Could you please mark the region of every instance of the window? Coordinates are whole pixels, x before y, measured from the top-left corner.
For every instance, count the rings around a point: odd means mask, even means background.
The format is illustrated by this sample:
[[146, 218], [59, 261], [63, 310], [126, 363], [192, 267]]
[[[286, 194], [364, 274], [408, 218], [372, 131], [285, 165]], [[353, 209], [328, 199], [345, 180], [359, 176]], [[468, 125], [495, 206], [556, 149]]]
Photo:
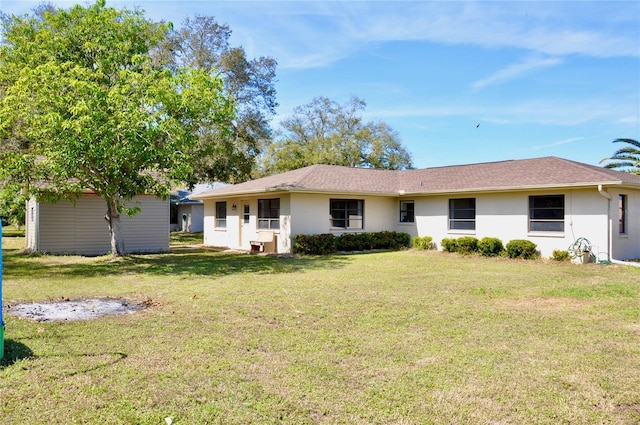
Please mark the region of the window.
[[475, 198], [461, 198], [457, 199], [449, 199], [449, 230], [475, 230], [476, 201]]
[[332, 228], [353, 229], [363, 229], [363, 212], [364, 200], [347, 199], [330, 199], [330, 208], [331, 226]]
[[227, 213], [227, 205], [226, 200], [222, 202], [216, 202], [216, 207], [215, 228], [226, 228], [227, 220], [226, 221]]
[[537, 231], [550, 232], [564, 232], [564, 195], [549, 195], [545, 196], [529, 196], [529, 231], [533, 232]]
[[627, 216], [627, 195], [620, 194], [618, 197], [619, 222], [619, 234], [626, 234], [627, 232], [626, 220]]
[[258, 229], [279, 229], [280, 217], [280, 198], [274, 198], [272, 199], [258, 199]]
[[414, 201], [400, 201], [400, 223], [413, 223], [415, 220], [415, 210]]
[[249, 224], [250, 222], [250, 205], [248, 204], [244, 204], [243, 207], [243, 224]]

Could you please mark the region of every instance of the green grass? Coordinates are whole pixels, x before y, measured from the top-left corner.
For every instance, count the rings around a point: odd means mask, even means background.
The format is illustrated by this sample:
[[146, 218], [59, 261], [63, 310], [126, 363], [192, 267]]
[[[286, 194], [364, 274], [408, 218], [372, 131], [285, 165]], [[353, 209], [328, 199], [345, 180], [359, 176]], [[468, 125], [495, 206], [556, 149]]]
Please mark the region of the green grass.
[[167, 416], [176, 424], [432, 424], [598, 423], [631, 424], [640, 422], [640, 269], [620, 266], [578, 265], [548, 261], [522, 261], [417, 251], [319, 257], [284, 258], [211, 252], [132, 256], [125, 259], [39, 256], [22, 256], [17, 249], [4, 250], [4, 303], [101, 296], [119, 296], [150, 303], [152, 307], [136, 314], [101, 318], [89, 321], [38, 323], [5, 315], [6, 353], [0, 371], [0, 415], [2, 423], [23, 424], [80, 423], [113, 424], [162, 424]]
[[190, 233], [176, 232], [172, 232], [170, 236], [170, 244], [172, 248], [177, 248], [197, 246], [203, 244], [203, 233]]

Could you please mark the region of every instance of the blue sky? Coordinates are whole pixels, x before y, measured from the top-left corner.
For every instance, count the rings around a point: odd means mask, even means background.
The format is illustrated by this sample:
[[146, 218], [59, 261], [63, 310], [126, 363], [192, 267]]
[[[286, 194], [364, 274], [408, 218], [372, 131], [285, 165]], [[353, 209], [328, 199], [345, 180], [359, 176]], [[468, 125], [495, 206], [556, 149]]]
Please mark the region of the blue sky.
[[[640, 2], [524, 1], [446, 1], [123, 1], [107, 0], [107, 6], [144, 9], [152, 20], [168, 20], [178, 27], [185, 17], [204, 13], [230, 25], [233, 45], [242, 45], [249, 56], [272, 56], [278, 61], [277, 86], [279, 107], [273, 125], [316, 96], [324, 96], [343, 104], [354, 94], [367, 102], [365, 119], [385, 121], [399, 133], [417, 168], [554, 155], [595, 165], [622, 146], [610, 143], [617, 138], [640, 139]], [[28, 13], [39, 1], [0, 1], [0, 9], [8, 14]], [[65, 9], [77, 2], [49, 1]]]

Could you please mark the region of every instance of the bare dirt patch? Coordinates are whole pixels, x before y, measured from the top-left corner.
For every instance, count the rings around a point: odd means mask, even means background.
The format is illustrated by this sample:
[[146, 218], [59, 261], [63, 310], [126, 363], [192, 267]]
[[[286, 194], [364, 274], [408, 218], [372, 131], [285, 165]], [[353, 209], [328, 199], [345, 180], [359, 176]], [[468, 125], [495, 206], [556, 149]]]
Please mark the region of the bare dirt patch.
[[130, 314], [141, 310], [151, 306], [153, 302], [145, 301], [141, 303], [136, 303], [129, 300], [118, 298], [90, 298], [73, 300], [65, 298], [59, 301], [36, 303], [28, 303], [8, 305], [6, 310], [7, 314], [30, 319], [38, 322], [57, 321], [72, 321], [87, 320], [107, 315], [113, 315]]

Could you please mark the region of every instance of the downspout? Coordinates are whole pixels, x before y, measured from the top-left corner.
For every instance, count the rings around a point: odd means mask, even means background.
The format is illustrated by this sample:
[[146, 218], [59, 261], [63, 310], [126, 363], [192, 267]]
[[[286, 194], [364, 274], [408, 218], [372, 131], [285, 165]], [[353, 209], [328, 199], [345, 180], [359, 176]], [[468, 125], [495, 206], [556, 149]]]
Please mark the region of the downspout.
[[[608, 243], [607, 252], [607, 258], [609, 261], [613, 261], [611, 257], [612, 247], [612, 243], [611, 220], [611, 215], [610, 208], [612, 198], [610, 194], [605, 190], [600, 183], [598, 186], [598, 191], [600, 195], [607, 199], [607, 245]], [[598, 261], [597, 257], [595, 261]]]

